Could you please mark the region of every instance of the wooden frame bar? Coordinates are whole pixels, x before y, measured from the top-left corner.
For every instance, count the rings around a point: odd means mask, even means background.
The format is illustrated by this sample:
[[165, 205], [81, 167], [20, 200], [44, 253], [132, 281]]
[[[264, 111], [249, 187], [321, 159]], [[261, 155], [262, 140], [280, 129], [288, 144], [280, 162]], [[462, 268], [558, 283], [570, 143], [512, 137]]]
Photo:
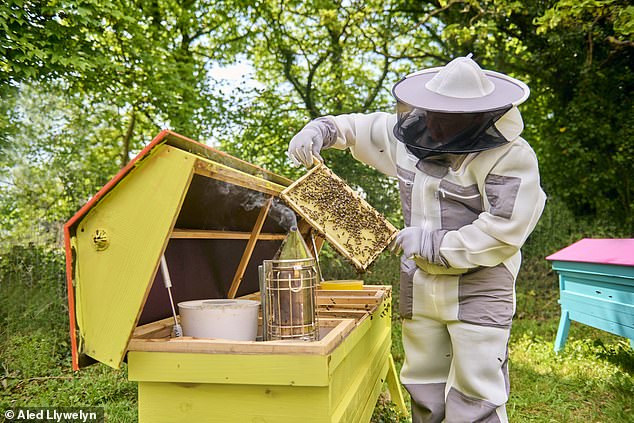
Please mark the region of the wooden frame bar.
[[203, 176], [224, 181], [231, 184], [254, 190], [268, 194], [278, 196], [280, 192], [286, 188], [285, 186], [269, 181], [257, 177], [237, 170], [221, 164], [200, 159], [197, 159], [194, 165], [194, 173]]
[[[214, 239], [237, 240], [247, 240], [251, 238], [252, 232], [224, 231], [226, 230], [208, 230], [186, 229], [174, 229], [171, 234], [170, 239]], [[260, 240], [282, 240], [288, 235], [284, 233], [279, 234], [275, 233], [259, 233], [257, 239]]]
[[270, 197], [262, 207], [254, 225], [251, 235], [239, 264], [228, 292], [227, 297], [231, 299], [235, 297], [254, 249], [268, 212], [272, 203], [273, 197]]
[[[285, 340], [261, 342], [257, 341], [236, 341], [217, 339], [201, 339], [189, 337], [169, 338], [169, 333], [165, 337], [165, 327], [162, 331], [154, 332], [154, 335], [164, 335], [160, 338], [148, 338], [147, 334], [136, 336], [131, 340], [128, 347], [129, 351], [153, 351], [191, 353], [233, 353], [264, 354], [316, 354], [323, 355], [333, 351], [355, 327], [355, 320], [350, 318], [327, 318], [320, 320], [320, 331], [323, 335], [320, 340], [311, 342]], [[140, 332], [134, 332], [142, 334], [143, 328]], [[165, 321], [165, 325], [170, 323]]]

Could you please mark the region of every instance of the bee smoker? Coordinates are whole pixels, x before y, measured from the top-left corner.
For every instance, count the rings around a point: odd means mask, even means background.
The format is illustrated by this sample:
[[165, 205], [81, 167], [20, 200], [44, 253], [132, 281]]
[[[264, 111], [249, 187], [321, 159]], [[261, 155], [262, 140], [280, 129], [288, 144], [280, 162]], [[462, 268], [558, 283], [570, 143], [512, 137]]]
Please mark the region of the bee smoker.
[[[318, 281], [318, 273], [316, 259], [310, 255], [304, 242], [296, 228], [292, 228], [282, 247], [281, 258], [272, 260], [264, 260], [260, 275], [263, 310], [263, 335], [265, 340], [281, 340], [296, 339], [310, 341], [318, 339], [318, 332], [316, 298], [316, 292]], [[290, 259], [288, 255], [296, 257]]]

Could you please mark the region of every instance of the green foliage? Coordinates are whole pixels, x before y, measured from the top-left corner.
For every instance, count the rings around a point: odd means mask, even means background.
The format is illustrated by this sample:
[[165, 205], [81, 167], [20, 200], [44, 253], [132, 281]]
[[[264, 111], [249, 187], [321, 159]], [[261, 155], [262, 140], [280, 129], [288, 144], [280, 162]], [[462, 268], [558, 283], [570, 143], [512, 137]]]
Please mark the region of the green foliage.
[[632, 90], [633, 84], [631, 68], [633, 50], [631, 21], [626, 22], [634, 10], [628, 2], [615, 0], [596, 0], [580, 1], [565, 0], [541, 2], [489, 1], [479, 2], [468, 1], [442, 11], [438, 16], [445, 24], [441, 36], [447, 49], [457, 55], [472, 52], [483, 67], [504, 72], [522, 79], [531, 86], [531, 98], [521, 109], [527, 126], [523, 136], [534, 146], [539, 158], [543, 184], [548, 194], [566, 202], [575, 215], [605, 220], [608, 216], [622, 227], [628, 236], [634, 233], [633, 207], [634, 189], [632, 185], [634, 142], [632, 116]]
[[[335, 2], [316, 0], [303, 2], [260, 2], [258, 9], [259, 16], [254, 19], [249, 8], [242, 11], [246, 19], [237, 22], [249, 26], [251, 35], [246, 43], [246, 57], [253, 63], [256, 78], [264, 83], [264, 88], [244, 94], [249, 97], [238, 109], [249, 112], [230, 115], [246, 130], [238, 134], [232, 133], [218, 137], [222, 148], [240, 157], [293, 177], [299, 176], [301, 170], [291, 169], [284, 153], [289, 141], [309, 120], [323, 115], [358, 112], [392, 111], [393, 103], [389, 89], [399, 78], [417, 68], [444, 60], [442, 49], [435, 42], [438, 23], [432, 20], [433, 2], [421, 2], [413, 12], [411, 6], [398, 1], [369, 1]], [[398, 197], [394, 181], [338, 152], [326, 152], [324, 156], [329, 167], [353, 186], [360, 189], [377, 209], [398, 221]], [[425, 23], [420, 25], [415, 12], [426, 13]]]
[[[225, 108], [215, 85], [209, 84], [208, 65], [210, 61], [221, 62], [232, 56], [239, 47], [242, 34], [237, 34], [232, 23], [233, 3], [225, 2], [222, 7], [204, 2], [157, 1], [139, 2], [131, 8], [129, 2], [81, 2], [55, 2], [44, 6], [38, 3], [10, 2], [0, 7], [0, 25], [4, 25], [7, 37], [0, 53], [2, 107], [0, 111], [0, 239], [29, 236], [28, 232], [50, 232], [53, 239], [58, 235], [55, 229], [66, 220], [145, 144], [165, 125], [189, 137], [202, 138], [208, 135]], [[220, 39], [235, 38], [235, 42], [223, 44], [212, 36], [217, 33]], [[51, 59], [63, 53], [63, 60]]]
[[[632, 13], [632, 7], [621, 1], [590, 1], [578, 2], [560, 1], [536, 20], [538, 34], [543, 33], [549, 49], [543, 53], [535, 54], [536, 60], [553, 60], [553, 66], [543, 74], [544, 81], [551, 89], [550, 113], [537, 120], [543, 141], [538, 145], [546, 187], [559, 195], [579, 215], [607, 217], [621, 223], [630, 235], [634, 232], [633, 208], [634, 200], [633, 174], [634, 128], [631, 119], [634, 108], [631, 96], [634, 80], [631, 70], [632, 56], [631, 29], [621, 23], [622, 16]], [[567, 59], [557, 61], [555, 55]]]
[[[66, 94], [62, 89], [49, 85], [47, 90], [38, 85], [24, 86], [15, 100], [14, 112], [21, 118], [15, 124], [16, 131], [0, 160], [0, 167], [4, 172], [1, 178], [8, 182], [0, 185], [0, 206], [5, 212], [0, 215], [0, 239], [37, 230], [40, 239], [48, 233], [49, 239], [55, 240], [59, 223], [66, 220], [117, 171], [121, 163], [122, 141], [126, 128], [119, 118], [119, 110], [111, 105], [91, 101], [83, 96]], [[152, 128], [140, 119], [136, 131], [145, 131], [149, 139]], [[131, 145], [139, 149], [142, 139]], [[113, 143], [111, 139], [118, 139], [119, 143]]]
[[109, 421], [131, 422], [136, 421], [136, 385], [126, 380], [126, 371], [115, 372], [103, 365], [95, 366], [75, 374], [70, 367], [70, 347], [68, 314], [66, 297], [63, 254], [59, 251], [33, 245], [23, 246], [14, 246], [0, 253], [0, 381], [0, 409], [21, 406], [40, 407], [44, 406], [71, 407], [103, 406]]
[[28, 80], [34, 80], [54, 77], [61, 74], [70, 75], [85, 72], [98, 65], [99, 58], [93, 55], [91, 39], [79, 35], [91, 31], [97, 32], [101, 26], [101, 16], [110, 16], [109, 9], [103, 2], [93, 1], [84, 1], [80, 4], [51, 2], [37, 2], [10, 0], [0, 4], [0, 26], [3, 31], [3, 41], [0, 47], [0, 85]]
[[[530, 84], [534, 95], [522, 108], [527, 127], [525, 133], [540, 158], [543, 183], [549, 195], [566, 202], [576, 216], [610, 217], [633, 234], [632, 157], [634, 153], [631, 118], [632, 6], [621, 0], [604, 0], [528, 2], [487, 0], [413, 2], [408, 0], [335, 2], [327, 1], [288, 2], [231, 0], [226, 2], [153, 0], [149, 2], [91, 1], [38, 3], [11, 1], [0, 6], [0, 21], [6, 38], [0, 49], [0, 153], [0, 186], [2, 201], [2, 236], [25, 231], [23, 222], [64, 220], [164, 125], [194, 139], [208, 141], [239, 157], [291, 177], [298, 177], [303, 170], [291, 168], [284, 154], [289, 140], [309, 119], [328, 114], [392, 110], [390, 86], [412, 70], [443, 64], [452, 57], [473, 52], [481, 65], [517, 76]], [[325, 158], [334, 171], [365, 194], [376, 208], [398, 223], [398, 197], [393, 181], [337, 152], [326, 152]], [[214, 78], [210, 68], [244, 62], [252, 64], [254, 83], [232, 82]], [[30, 211], [31, 203], [44, 211]]]

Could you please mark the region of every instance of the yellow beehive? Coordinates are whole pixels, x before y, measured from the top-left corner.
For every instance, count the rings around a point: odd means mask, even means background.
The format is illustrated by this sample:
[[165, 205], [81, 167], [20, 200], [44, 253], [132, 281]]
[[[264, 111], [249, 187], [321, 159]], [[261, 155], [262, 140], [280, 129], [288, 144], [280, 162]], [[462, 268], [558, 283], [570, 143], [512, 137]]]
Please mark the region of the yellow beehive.
[[[170, 270], [174, 302], [196, 299], [259, 296], [258, 264], [273, 257], [287, 233], [284, 218], [289, 213], [277, 197], [292, 181], [171, 132], [163, 131], [125, 168], [98, 192], [65, 226], [68, 290], [74, 370], [98, 361], [117, 369], [127, 356], [129, 378], [139, 382], [139, 421], [144, 422], [262, 421], [267, 422], [368, 422], [384, 380], [389, 380], [393, 399], [404, 408], [390, 355], [390, 287], [366, 287], [357, 291], [321, 291], [318, 297], [320, 340], [312, 342], [268, 341], [230, 341], [171, 337], [171, 304], [158, 266], [164, 254]], [[310, 230], [310, 226], [300, 219], [299, 228], [305, 236]]]

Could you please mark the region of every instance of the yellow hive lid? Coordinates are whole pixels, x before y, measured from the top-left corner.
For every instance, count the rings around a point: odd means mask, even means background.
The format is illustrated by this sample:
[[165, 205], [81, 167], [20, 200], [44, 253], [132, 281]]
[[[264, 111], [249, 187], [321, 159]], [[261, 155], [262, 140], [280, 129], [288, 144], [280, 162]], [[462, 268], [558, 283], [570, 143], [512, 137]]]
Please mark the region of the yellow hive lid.
[[320, 283], [320, 288], [326, 290], [363, 290], [363, 280], [332, 280], [330, 281], [325, 281]]

